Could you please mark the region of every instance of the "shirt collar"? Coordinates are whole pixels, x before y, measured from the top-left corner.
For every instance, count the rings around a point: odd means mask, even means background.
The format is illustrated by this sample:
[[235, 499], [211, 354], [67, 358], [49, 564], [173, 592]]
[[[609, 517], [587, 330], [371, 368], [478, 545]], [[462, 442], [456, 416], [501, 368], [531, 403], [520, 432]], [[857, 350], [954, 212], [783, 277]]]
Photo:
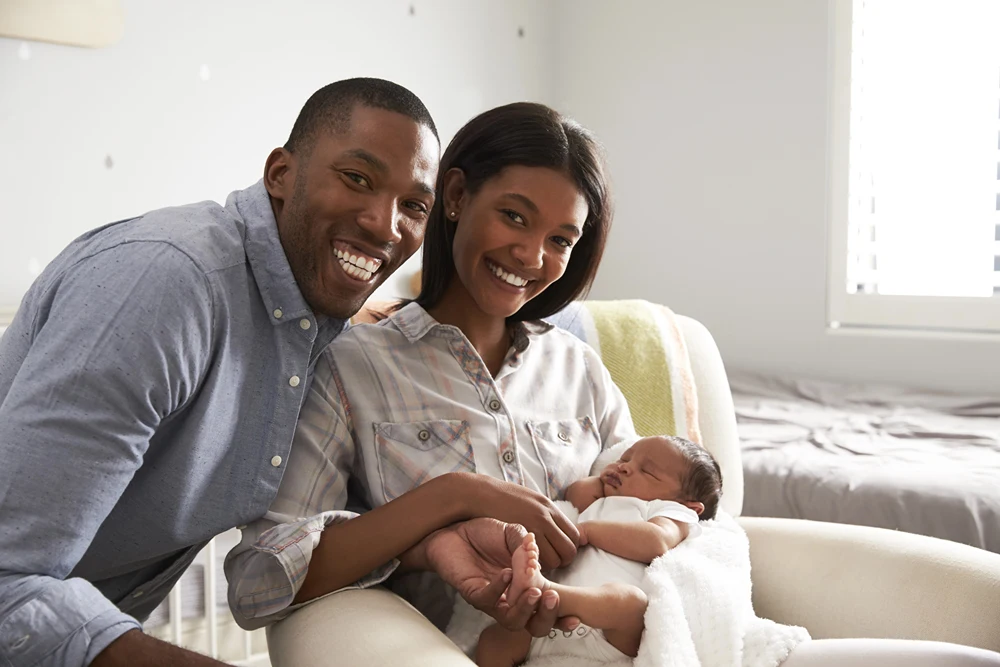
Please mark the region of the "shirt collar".
[[296, 283], [279, 237], [276, 222], [268, 193], [261, 180], [248, 188], [231, 193], [227, 199], [226, 210], [235, 218], [244, 222], [246, 229], [244, 245], [251, 269], [261, 294], [270, 319], [274, 325], [286, 322], [290, 319], [313, 316], [321, 326], [329, 318], [315, 315], [304, 299]]
[[[415, 302], [411, 302], [397, 311], [388, 318], [411, 344], [416, 342], [431, 332], [436, 330], [442, 333], [460, 336], [462, 332], [456, 327], [439, 323], [421, 306]], [[531, 337], [542, 334], [554, 328], [551, 324], [541, 321], [514, 322], [514, 339], [513, 346], [517, 352], [522, 352], [528, 347]]]

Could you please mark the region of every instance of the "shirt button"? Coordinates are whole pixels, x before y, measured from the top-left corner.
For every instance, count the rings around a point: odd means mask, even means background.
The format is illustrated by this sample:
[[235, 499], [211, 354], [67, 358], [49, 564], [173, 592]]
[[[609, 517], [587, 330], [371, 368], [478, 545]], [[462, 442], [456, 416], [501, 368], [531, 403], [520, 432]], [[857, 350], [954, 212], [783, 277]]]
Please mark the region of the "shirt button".
[[422, 441], [426, 441], [429, 440], [431, 434], [428, 430], [424, 429], [425, 430], [420, 430], [418, 434], [418, 438]]
[[281, 309], [275, 309], [273, 312], [273, 316], [277, 319], [278, 319], [282, 318], [283, 314], [283, 313]]
[[272, 466], [274, 467], [278, 467], [281, 465], [282, 461], [282, 457], [278, 455], [275, 455], [270, 461]]
[[488, 405], [489, 409], [493, 411], [499, 411], [501, 407], [500, 401], [496, 399], [492, 399]]
[[508, 450], [503, 453], [502, 457], [504, 461], [508, 464], [513, 463], [515, 456], [512, 450]]
[[300, 320], [299, 324], [300, 328], [304, 330], [308, 330], [311, 326], [311, 321], [308, 319], [304, 318]]
[[564, 442], [568, 442], [569, 438], [567, 434], [563, 432], [559, 432], [557, 438]]
[[294, 388], [295, 387], [299, 386], [300, 382], [300, 380], [299, 376], [295, 375], [294, 375], [289, 378], [288, 382], [290, 386]]

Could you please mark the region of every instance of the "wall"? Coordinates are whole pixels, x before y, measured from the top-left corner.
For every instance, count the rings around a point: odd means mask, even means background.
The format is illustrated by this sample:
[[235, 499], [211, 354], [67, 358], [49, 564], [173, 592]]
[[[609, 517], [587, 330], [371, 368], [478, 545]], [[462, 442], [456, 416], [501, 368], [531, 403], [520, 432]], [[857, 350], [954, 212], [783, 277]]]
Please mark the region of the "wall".
[[[209, 199], [224, 202], [228, 193], [259, 180], [268, 151], [285, 142], [299, 108], [314, 90], [333, 80], [354, 76], [378, 76], [399, 82], [415, 91], [430, 108], [445, 142], [472, 115], [504, 102], [541, 98], [550, 89], [546, 8], [530, 0], [310, 1], [173, 0], [157, 2], [125, 0], [125, 37], [111, 48], [92, 50], [0, 38], [0, 143], [5, 153], [0, 169], [0, 310], [16, 304], [36, 273], [74, 237], [90, 228], [163, 206]], [[397, 280], [406, 280], [416, 263], [397, 272]], [[402, 293], [393, 281], [382, 294]]]
[[896, 383], [962, 391], [1000, 393], [1000, 338], [831, 333], [826, 330], [827, 246], [826, 197], [829, 14], [826, 0], [716, 0], [712, 2], [620, 0], [616, 2], [561, 0], [558, 11], [554, 102], [596, 132], [606, 145], [617, 194], [616, 226], [592, 296], [599, 298], [640, 297], [665, 303], [704, 322], [715, 336], [729, 368], [825, 378]]
[[[732, 369], [1000, 393], [1000, 339], [828, 333], [826, 325], [826, 160], [828, 11], [826, 0], [607, 1], [603, 0], [427, 0], [412, 3], [394, 0], [287, 2], [279, 14], [272, 3], [182, 0], [170, 3], [126, 2], [126, 36], [111, 49], [89, 50], [32, 43], [24, 60], [20, 41], [0, 39], [0, 139], [8, 154], [0, 166], [0, 308], [29, 284], [30, 274], [84, 229], [160, 206], [208, 198], [222, 201], [227, 193], [257, 180], [268, 150], [284, 142], [298, 108], [315, 88], [340, 77], [377, 74], [411, 87], [430, 106], [445, 140], [474, 113], [509, 100], [530, 99], [553, 102], [592, 128], [606, 144], [618, 198], [617, 223], [594, 292], [598, 298], [639, 297], [660, 301], [707, 323]], [[405, 281], [416, 265], [411, 264], [396, 275]], [[382, 294], [402, 293], [395, 281]]]

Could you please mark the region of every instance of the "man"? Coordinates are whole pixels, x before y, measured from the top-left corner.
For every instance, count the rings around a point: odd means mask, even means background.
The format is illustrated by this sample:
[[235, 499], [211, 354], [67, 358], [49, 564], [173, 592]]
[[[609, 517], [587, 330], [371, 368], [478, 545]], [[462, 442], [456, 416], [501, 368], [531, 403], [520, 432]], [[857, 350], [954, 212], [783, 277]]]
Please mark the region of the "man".
[[[216, 534], [263, 516], [275, 496], [315, 360], [375, 289], [419, 247], [433, 198], [440, 147], [433, 121], [418, 97], [393, 83], [374, 79], [353, 79], [332, 84], [315, 93], [301, 110], [287, 144], [268, 156], [265, 181], [231, 194], [224, 208], [212, 202], [160, 210], [95, 230], [72, 242], [35, 281], [0, 344], [0, 558], [0, 653], [10, 665], [210, 665], [219, 663], [142, 635], [140, 624], [165, 596], [201, 547]], [[479, 604], [487, 608], [501, 596], [503, 570], [523, 528], [478, 519], [447, 535], [449, 561], [424, 563], [469, 592], [471, 580]], [[530, 624], [536, 633], [552, 626], [556, 613], [535, 601], [498, 612], [509, 625]], [[473, 561], [476, 548], [488, 557]]]

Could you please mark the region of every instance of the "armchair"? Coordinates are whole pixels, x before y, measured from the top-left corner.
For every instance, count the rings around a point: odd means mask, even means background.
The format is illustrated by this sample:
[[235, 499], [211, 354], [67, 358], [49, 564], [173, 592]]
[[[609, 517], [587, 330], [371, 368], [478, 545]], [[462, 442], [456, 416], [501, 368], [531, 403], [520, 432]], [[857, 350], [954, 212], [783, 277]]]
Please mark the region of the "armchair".
[[[1000, 651], [1000, 556], [957, 543], [874, 528], [786, 519], [739, 518], [750, 540], [754, 607], [759, 615], [779, 622], [807, 627], [814, 638], [865, 637], [939, 640]], [[383, 589], [342, 591], [317, 601], [267, 629], [273, 667], [359, 664], [416, 667], [468, 667], [472, 664], [440, 631], [403, 600]], [[679, 322], [685, 337], [697, 389], [700, 428], [705, 446], [718, 458], [726, 482], [722, 508], [738, 517], [743, 503], [743, 483], [740, 450], [732, 399], [721, 356], [709, 331], [697, 321], [681, 316]]]

